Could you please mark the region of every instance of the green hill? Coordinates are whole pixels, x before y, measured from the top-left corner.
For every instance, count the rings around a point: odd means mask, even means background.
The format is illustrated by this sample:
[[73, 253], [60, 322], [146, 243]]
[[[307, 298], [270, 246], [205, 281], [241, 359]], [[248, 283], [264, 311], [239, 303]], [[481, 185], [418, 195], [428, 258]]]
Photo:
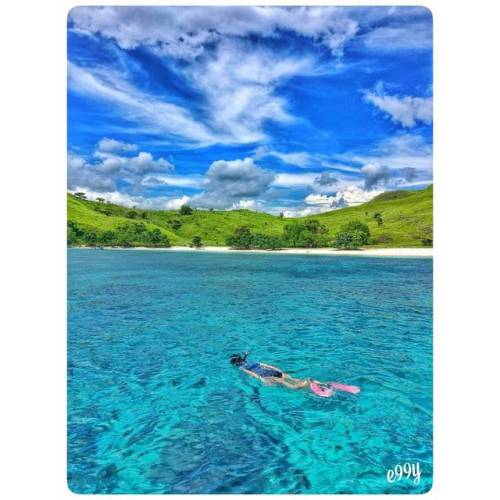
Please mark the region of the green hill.
[[129, 208], [109, 203], [86, 200], [67, 194], [68, 244], [73, 245], [167, 246], [172, 245], [189, 245], [194, 236], [200, 236], [204, 245], [223, 246], [238, 227], [246, 226], [253, 233], [279, 238], [283, 236], [285, 226], [296, 223], [305, 224], [313, 219], [320, 223], [324, 233], [318, 240], [318, 246], [331, 245], [332, 240], [344, 224], [353, 221], [360, 221], [368, 226], [371, 234], [370, 247], [419, 247], [432, 245], [432, 226], [433, 190], [431, 186], [423, 190], [415, 191], [395, 191], [383, 193], [366, 204], [295, 219], [283, 218], [260, 212], [245, 210], [220, 211], [194, 210], [190, 215], [183, 215], [178, 211], [155, 211]]

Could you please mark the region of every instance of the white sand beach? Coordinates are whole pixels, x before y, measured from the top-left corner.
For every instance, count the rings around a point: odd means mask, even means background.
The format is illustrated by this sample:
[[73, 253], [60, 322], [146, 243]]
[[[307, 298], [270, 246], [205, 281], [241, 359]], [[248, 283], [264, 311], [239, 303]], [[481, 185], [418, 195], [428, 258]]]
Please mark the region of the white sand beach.
[[169, 252], [176, 251], [209, 252], [226, 253], [230, 252], [235, 253], [283, 254], [319, 255], [324, 256], [344, 256], [375, 257], [433, 257], [433, 248], [374, 248], [354, 250], [338, 250], [331, 248], [298, 248], [274, 250], [238, 250], [225, 246], [206, 246], [199, 248], [195, 248], [183, 246], [173, 246], [169, 248], [155, 248], [143, 247], [127, 248], [127, 250], [135, 250], [164, 251]]

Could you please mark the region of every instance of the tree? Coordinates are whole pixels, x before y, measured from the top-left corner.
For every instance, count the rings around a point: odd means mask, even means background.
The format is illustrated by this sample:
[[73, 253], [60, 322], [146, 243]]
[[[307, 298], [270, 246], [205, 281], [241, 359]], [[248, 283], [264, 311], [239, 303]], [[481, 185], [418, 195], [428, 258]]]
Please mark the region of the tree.
[[130, 210], [125, 214], [127, 218], [133, 219], [137, 218], [138, 214], [138, 212], [134, 210]]
[[81, 199], [85, 200], [86, 198], [86, 194], [83, 192], [77, 192], [73, 194], [75, 195], [74, 196]]
[[105, 199], [101, 197], [97, 197], [96, 200], [99, 203], [104, 203], [105, 201]]
[[100, 235], [99, 240], [100, 243], [106, 245], [112, 244], [115, 241], [116, 237], [114, 232], [107, 230], [109, 231], [105, 231]]
[[381, 213], [377, 212], [375, 212], [373, 216], [373, 217], [376, 221], [379, 227], [380, 226], [383, 224], [383, 219]]
[[239, 226], [241, 227], [236, 228], [232, 236], [229, 236], [226, 240], [227, 245], [239, 249], [247, 249], [251, 248], [252, 244], [252, 235], [248, 227], [244, 226]]
[[318, 221], [313, 219], [314, 220], [308, 220], [303, 223], [294, 221], [284, 226], [283, 241], [287, 246], [292, 247], [312, 248], [324, 245], [327, 246], [329, 243], [325, 236], [323, 236], [328, 230], [327, 226], [321, 225]]
[[369, 243], [370, 233], [367, 225], [359, 221], [352, 221], [342, 226], [340, 232], [335, 237], [333, 245], [334, 247], [342, 249], [355, 249], [360, 247]]
[[182, 226], [182, 222], [176, 219], [172, 221], [171, 220], [170, 224], [173, 230], [177, 230], [181, 228]]
[[305, 220], [304, 225], [305, 229], [309, 231], [314, 234], [324, 234], [328, 232], [328, 228], [326, 225], [320, 224], [318, 220], [315, 219]]
[[285, 218], [284, 217], [284, 212], [280, 212], [279, 217], [281, 219]]
[[192, 247], [198, 248], [202, 247], [202, 240], [200, 236], [197, 235], [193, 237], [191, 244]]
[[183, 204], [180, 208], [179, 212], [180, 212], [181, 215], [190, 215], [193, 213], [193, 209], [188, 205], [187, 204]]
[[95, 232], [91, 231], [92, 232], [87, 232], [84, 237], [86, 243], [91, 246], [95, 246], [97, 243], [97, 235]]
[[148, 212], [144, 211], [142, 212], [141, 213], [141, 218], [143, 219], [147, 219], [147, 213]]
[[278, 249], [282, 247], [282, 243], [279, 237], [272, 236], [258, 233], [252, 236], [252, 248], [263, 249], [268, 249], [273, 250]]
[[167, 236], [162, 233], [159, 228], [155, 228], [154, 230], [148, 233], [149, 239], [150, 241], [153, 246], [157, 246], [170, 247], [170, 242]]

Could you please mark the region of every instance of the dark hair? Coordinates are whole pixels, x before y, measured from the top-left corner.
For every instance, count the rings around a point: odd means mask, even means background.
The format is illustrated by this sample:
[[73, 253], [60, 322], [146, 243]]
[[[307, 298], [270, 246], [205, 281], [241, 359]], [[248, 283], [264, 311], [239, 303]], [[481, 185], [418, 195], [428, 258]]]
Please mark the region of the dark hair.
[[230, 361], [232, 365], [239, 366], [243, 364], [244, 362], [244, 361], [243, 357], [239, 354], [232, 354], [230, 358]]

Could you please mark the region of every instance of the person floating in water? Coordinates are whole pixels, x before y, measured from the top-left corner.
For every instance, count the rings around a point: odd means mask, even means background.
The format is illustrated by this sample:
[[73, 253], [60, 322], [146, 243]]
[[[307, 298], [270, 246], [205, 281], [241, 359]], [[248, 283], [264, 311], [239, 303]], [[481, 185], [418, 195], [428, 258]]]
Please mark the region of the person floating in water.
[[266, 385], [275, 384], [280, 384], [286, 387], [293, 389], [309, 388], [314, 381], [311, 379], [298, 379], [292, 377], [278, 368], [274, 366], [263, 363], [249, 361], [247, 358], [249, 353], [245, 352], [243, 356], [239, 354], [233, 354], [230, 358], [231, 364], [239, 368], [246, 373], [260, 380]]

